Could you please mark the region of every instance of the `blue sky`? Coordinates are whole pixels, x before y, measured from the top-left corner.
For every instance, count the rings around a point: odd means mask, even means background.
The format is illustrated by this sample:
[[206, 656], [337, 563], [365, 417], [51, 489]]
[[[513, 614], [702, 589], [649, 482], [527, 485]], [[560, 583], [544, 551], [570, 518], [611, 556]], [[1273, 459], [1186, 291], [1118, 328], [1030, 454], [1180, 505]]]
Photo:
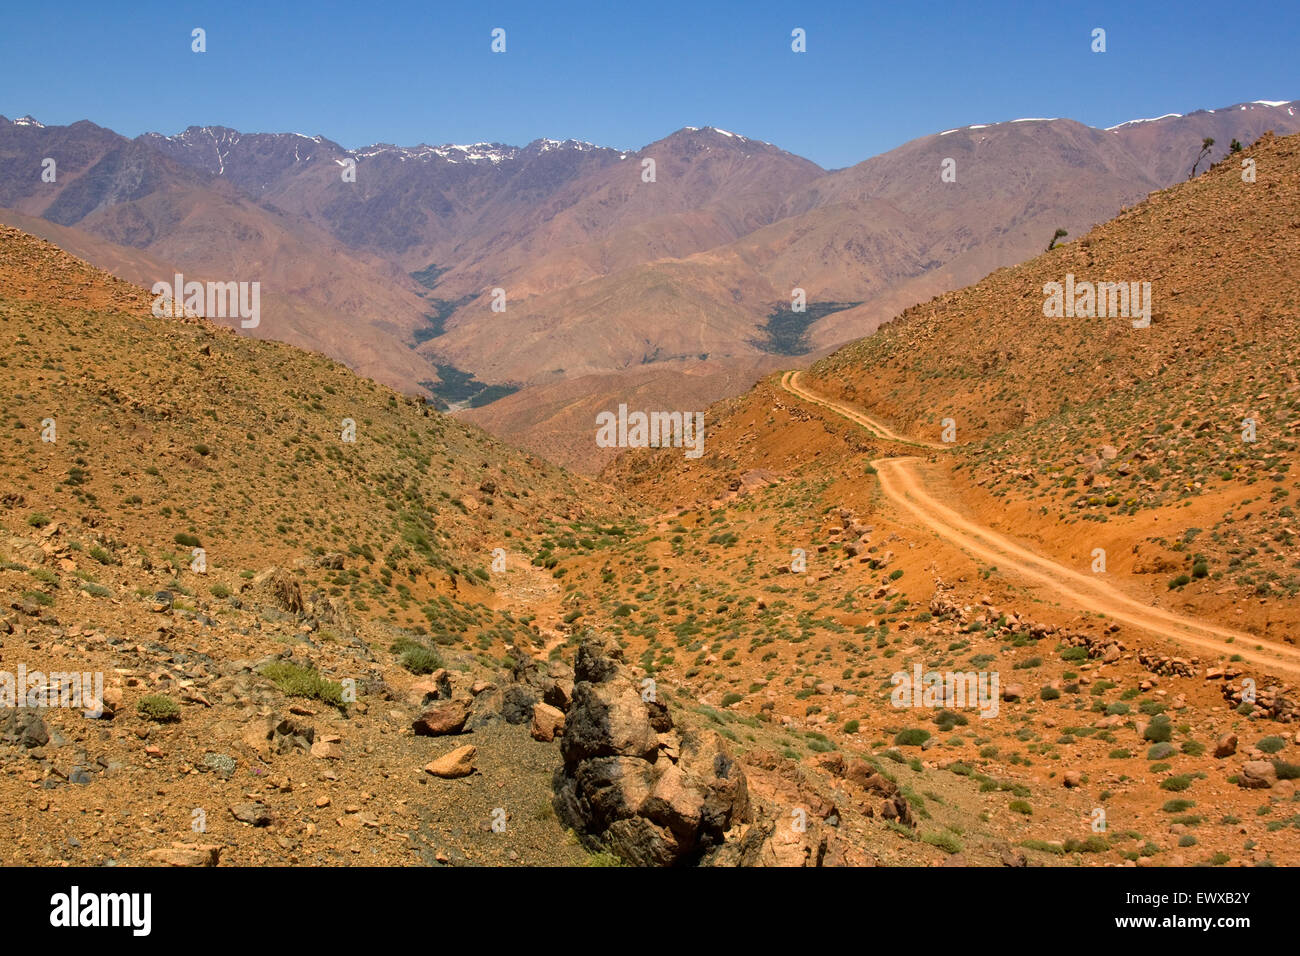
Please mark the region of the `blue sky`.
[[[401, 144], [491, 141], [521, 144], [538, 137], [571, 138], [636, 149], [681, 127], [712, 125], [769, 141], [830, 168], [849, 165], [921, 135], [962, 125], [1027, 117], [1070, 117], [1095, 126], [1252, 100], [1300, 98], [1300, 2], [1067, 3], [779, 2], [556, 2], [218, 3], [136, 2], [123, 11], [102, 0], [72, 0], [59, 4], [9, 4], [0, 33], [0, 113], [12, 118], [29, 113], [48, 125], [88, 119], [129, 136], [152, 130], [172, 134], [191, 124], [324, 135], [350, 148], [381, 141]], [[191, 53], [190, 30], [206, 29], [208, 52]], [[490, 52], [492, 28], [506, 29], [506, 54]], [[806, 29], [808, 52], [792, 53], [790, 31]], [[1106, 29], [1107, 53], [1090, 52], [1094, 27]]]

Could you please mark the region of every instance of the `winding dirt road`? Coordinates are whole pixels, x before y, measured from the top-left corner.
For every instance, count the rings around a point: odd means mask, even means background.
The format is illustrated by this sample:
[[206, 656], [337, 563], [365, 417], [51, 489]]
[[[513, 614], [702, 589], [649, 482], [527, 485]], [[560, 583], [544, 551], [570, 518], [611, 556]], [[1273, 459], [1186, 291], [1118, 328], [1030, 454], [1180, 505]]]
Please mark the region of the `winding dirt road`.
[[[1266, 642], [1254, 635], [1209, 623], [1145, 604], [1119, 591], [1097, 576], [1080, 573], [1039, 554], [989, 528], [981, 526], [938, 501], [924, 489], [924, 481], [916, 468], [921, 459], [914, 457], [892, 457], [873, 460], [883, 495], [913, 520], [976, 558], [1050, 588], [1053, 597], [1082, 611], [1095, 612], [1183, 646], [1226, 656], [1235, 655], [1274, 671], [1300, 675], [1300, 649]], [[905, 438], [861, 411], [815, 393], [799, 382], [799, 372], [786, 372], [780, 386], [792, 395], [841, 415], [884, 441], [935, 450], [949, 450], [947, 446]]]

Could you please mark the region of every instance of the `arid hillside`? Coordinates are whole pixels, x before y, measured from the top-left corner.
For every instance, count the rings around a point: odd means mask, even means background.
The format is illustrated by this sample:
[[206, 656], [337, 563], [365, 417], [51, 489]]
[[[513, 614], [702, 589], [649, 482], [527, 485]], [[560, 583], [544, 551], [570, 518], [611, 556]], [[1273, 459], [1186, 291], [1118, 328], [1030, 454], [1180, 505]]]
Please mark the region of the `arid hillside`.
[[[962, 475], [1011, 521], [1018, 505], [1070, 530], [1061, 547], [1075, 546], [1074, 560], [1087, 566], [1086, 541], [1096, 536], [1130, 542], [1124, 562], [1174, 597], [1211, 605], [1226, 594], [1255, 595], [1270, 612], [1271, 630], [1294, 637], [1294, 599], [1300, 588], [1292, 516], [1300, 425], [1300, 286], [1295, 267], [1300, 258], [1300, 139], [1269, 137], [1190, 182], [1155, 195], [1081, 238], [977, 284], [910, 309], [878, 333], [817, 363], [805, 378], [810, 386], [863, 409], [907, 435], [940, 442], [943, 419], [952, 419]], [[1138, 328], [1125, 316], [1044, 316], [1045, 285], [1067, 281], [1151, 283], [1151, 327]], [[1243, 182], [1243, 162], [1254, 161], [1255, 182]]]
[[[889, 759], [927, 814], [918, 839], [968, 862], [994, 858], [1002, 838], [1041, 861], [1159, 865], [1283, 862], [1300, 851], [1293, 781], [1300, 773], [1294, 702], [1300, 667], [1294, 592], [1299, 556], [1293, 534], [1296, 307], [1297, 139], [1268, 137], [1239, 156], [1148, 200], [1074, 242], [915, 309], [801, 374], [777, 375], [706, 413], [706, 454], [692, 461], [676, 449], [626, 453], [601, 476], [660, 512], [657, 537], [628, 543], [623, 559], [573, 556], [565, 578], [576, 593], [592, 591], [597, 574], [610, 584], [596, 625], [618, 630], [664, 680], [687, 680], [737, 737], [784, 728], [786, 756], [834, 772], [836, 752]], [[1151, 327], [1135, 329], [1128, 318], [1044, 318], [1044, 285], [1069, 273], [1079, 281], [1152, 281], [1155, 306]], [[926, 672], [998, 675], [997, 714], [935, 706], [900, 710], [892, 695], [898, 673]], [[1241, 159], [1255, 160], [1256, 182], [1243, 182]], [[956, 443], [943, 442], [943, 418], [954, 419]], [[1255, 442], [1241, 440], [1246, 417], [1256, 420]], [[630, 566], [655, 569], [625, 586]]]
[[[311, 353], [242, 337], [200, 319], [154, 319], [149, 295], [15, 229], [0, 230], [0, 359], [7, 384], [0, 449], [0, 639], [7, 673], [99, 672], [106, 718], [86, 719], [77, 709], [7, 710], [3, 748], [29, 757], [3, 778], [7, 862], [174, 862], [291, 863], [485, 861], [581, 862], [586, 856], [555, 822], [532, 814], [550, 801], [551, 749], [499, 718], [500, 692], [486, 689], [508, 660], [542, 652], [544, 639], [513, 591], [529, 592], [535, 542], [555, 528], [621, 527], [627, 512], [607, 493]], [[409, 729], [427, 700], [469, 694], [479, 680], [476, 782], [423, 789], [423, 766], [450, 749]], [[518, 818], [521, 842], [476, 845], [472, 832], [503, 801]]]

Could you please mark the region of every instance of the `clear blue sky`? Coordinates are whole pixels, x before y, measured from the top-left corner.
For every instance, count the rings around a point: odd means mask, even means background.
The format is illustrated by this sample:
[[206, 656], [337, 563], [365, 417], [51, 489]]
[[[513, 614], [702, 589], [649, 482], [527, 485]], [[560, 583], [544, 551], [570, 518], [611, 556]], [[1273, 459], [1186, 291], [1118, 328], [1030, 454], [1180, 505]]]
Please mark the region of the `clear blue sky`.
[[[714, 3], [643, 0], [492, 2], [183, 2], [72, 0], [64, 3], [8, 3], [0, 30], [0, 113], [13, 118], [29, 113], [48, 125], [88, 119], [132, 137], [148, 130], [173, 133], [193, 124], [324, 135], [350, 148], [383, 141], [401, 144], [491, 141], [521, 144], [538, 137], [575, 138], [622, 148], [638, 148], [684, 126], [716, 126], [768, 141], [832, 168], [851, 164], [921, 135], [962, 125], [1026, 117], [1071, 117], [1094, 126], [1245, 101], [1300, 98], [1300, 2], [1067, 3], [777, 2]], [[206, 28], [208, 52], [190, 52], [190, 30]], [[490, 53], [490, 30], [507, 30], [507, 53]], [[1107, 53], [1090, 52], [1092, 28], [1107, 29]], [[808, 53], [791, 53], [790, 31], [807, 30]]]

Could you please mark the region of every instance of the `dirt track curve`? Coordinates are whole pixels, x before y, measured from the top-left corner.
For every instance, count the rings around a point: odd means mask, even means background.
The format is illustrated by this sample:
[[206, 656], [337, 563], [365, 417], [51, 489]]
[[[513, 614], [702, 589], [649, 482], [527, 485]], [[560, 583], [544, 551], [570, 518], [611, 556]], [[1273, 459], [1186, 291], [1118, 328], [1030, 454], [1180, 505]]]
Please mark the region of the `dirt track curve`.
[[[1051, 588], [1054, 597], [1081, 610], [1095, 612], [1176, 643], [1227, 656], [1235, 654], [1269, 669], [1300, 675], [1300, 649], [1264, 642], [1258, 636], [1205, 622], [1148, 605], [1118, 591], [1103, 580], [1070, 569], [960, 515], [926, 492], [923, 480], [914, 467], [921, 460], [915, 457], [896, 457], [873, 460], [883, 495], [917, 522], [976, 557]], [[798, 382], [798, 371], [783, 374], [780, 387], [797, 397], [837, 413], [884, 440], [926, 449], [947, 450], [947, 446], [905, 438], [862, 412], [812, 392]]]

